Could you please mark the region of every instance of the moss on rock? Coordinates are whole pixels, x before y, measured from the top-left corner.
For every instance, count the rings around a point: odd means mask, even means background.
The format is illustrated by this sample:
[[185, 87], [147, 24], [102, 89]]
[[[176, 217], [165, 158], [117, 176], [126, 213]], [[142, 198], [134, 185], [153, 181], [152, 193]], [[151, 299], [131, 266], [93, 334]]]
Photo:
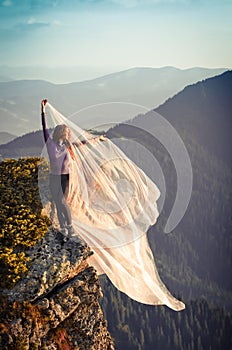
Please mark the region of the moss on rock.
[[[12, 159], [7, 159], [0, 163], [0, 255], [0, 288], [12, 287], [22, 276], [27, 271], [30, 258], [25, 254], [26, 250], [34, 246], [44, 235], [47, 232], [50, 222], [48, 218], [41, 215], [42, 206], [39, 195], [38, 184], [38, 166], [40, 162], [40, 158], [35, 157], [31, 158], [22, 158], [18, 160]], [[46, 166], [43, 170], [47, 171]]]

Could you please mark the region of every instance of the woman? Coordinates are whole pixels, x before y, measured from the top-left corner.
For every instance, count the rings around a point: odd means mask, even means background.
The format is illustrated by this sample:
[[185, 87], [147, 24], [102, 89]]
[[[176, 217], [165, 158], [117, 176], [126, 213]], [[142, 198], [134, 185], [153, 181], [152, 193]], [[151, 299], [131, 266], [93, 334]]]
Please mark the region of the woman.
[[[54, 129], [52, 137], [50, 137], [46, 124], [46, 118], [45, 109], [47, 102], [45, 98], [41, 103], [41, 114], [44, 138], [49, 156], [50, 164], [49, 184], [52, 196], [56, 206], [58, 219], [60, 226], [60, 231], [65, 235], [71, 236], [74, 232], [72, 222], [71, 211], [66, 199], [69, 185], [69, 178], [72, 167], [72, 162], [75, 161], [75, 154], [71, 140], [71, 131], [68, 126], [64, 124], [58, 125]], [[94, 139], [94, 141], [99, 140], [105, 140], [104, 136], [102, 135]], [[78, 148], [80, 146], [80, 141], [78, 144], [74, 143]], [[81, 144], [84, 144], [88, 141], [83, 140]]]
[[44, 138], [46, 145], [49, 157], [50, 162], [50, 166], [49, 183], [52, 196], [56, 206], [58, 219], [60, 226], [60, 230], [63, 234], [67, 235], [71, 235], [73, 232], [71, 212], [66, 200], [65, 195], [67, 193], [69, 182], [70, 164], [72, 160], [73, 155], [71, 149], [66, 146], [70, 145], [70, 141], [71, 133], [69, 128], [65, 125], [57, 125], [54, 130], [52, 138], [50, 136], [46, 124], [45, 106], [46, 106], [47, 101], [46, 99], [41, 102], [41, 113], [43, 130]]
[[[159, 189], [153, 181], [110, 140], [102, 138], [108, 142], [92, 142], [93, 135], [85, 131], [62, 115], [52, 106], [48, 103], [49, 112], [53, 121], [63, 125], [56, 126], [51, 139], [48, 134], [45, 122], [45, 107], [47, 100], [42, 100], [42, 119], [45, 139], [51, 164], [50, 186], [54, 200], [56, 204], [61, 227], [67, 229], [74, 227], [75, 231], [72, 236], [73, 241], [77, 237], [86, 242], [94, 253], [87, 261], [96, 268], [99, 275], [105, 273], [116, 287], [133, 299], [146, 304], [155, 305], [166, 305], [176, 311], [185, 309], [184, 303], [174, 297], [168, 290], [159, 277], [156, 267], [152, 250], [150, 248], [146, 233], [149, 227], [155, 224], [159, 215], [157, 201], [160, 195]], [[78, 142], [71, 143], [71, 129]], [[79, 140], [80, 136], [85, 137], [85, 145]], [[100, 141], [102, 137], [93, 140]], [[72, 219], [70, 213], [70, 207], [72, 211]]]

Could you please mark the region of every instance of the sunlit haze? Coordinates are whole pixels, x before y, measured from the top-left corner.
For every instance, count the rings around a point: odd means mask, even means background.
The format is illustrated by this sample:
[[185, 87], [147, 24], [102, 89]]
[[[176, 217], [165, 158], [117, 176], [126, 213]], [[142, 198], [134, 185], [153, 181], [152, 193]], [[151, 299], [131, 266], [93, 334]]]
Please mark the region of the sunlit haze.
[[0, 66], [31, 68], [32, 74], [37, 66], [43, 71], [55, 69], [55, 76], [58, 67], [69, 69], [71, 74], [73, 68], [78, 72], [80, 80], [93, 78], [104, 74], [134, 67], [151, 67], [174, 66], [179, 68], [200, 67], [221, 67], [231, 68], [232, 56], [232, 47], [231, 43], [232, 31], [231, 19], [232, 9], [232, 1], [186, 0], [117, 0], [83, 1], [25, 0], [19, 1], [5, 0], [0, 3], [1, 50], [0, 55]]

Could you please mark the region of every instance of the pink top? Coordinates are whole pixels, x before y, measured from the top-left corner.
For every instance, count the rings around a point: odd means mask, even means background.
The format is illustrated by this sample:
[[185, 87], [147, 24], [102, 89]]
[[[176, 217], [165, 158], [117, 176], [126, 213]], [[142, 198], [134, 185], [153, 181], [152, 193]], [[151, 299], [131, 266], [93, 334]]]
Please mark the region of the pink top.
[[44, 113], [41, 114], [42, 120], [42, 122], [44, 138], [46, 145], [49, 157], [50, 163], [50, 173], [55, 175], [68, 174], [70, 173], [70, 164], [72, 160], [71, 157], [70, 153], [64, 143], [57, 143], [53, 140], [49, 134], [46, 124], [46, 120], [45, 115]]

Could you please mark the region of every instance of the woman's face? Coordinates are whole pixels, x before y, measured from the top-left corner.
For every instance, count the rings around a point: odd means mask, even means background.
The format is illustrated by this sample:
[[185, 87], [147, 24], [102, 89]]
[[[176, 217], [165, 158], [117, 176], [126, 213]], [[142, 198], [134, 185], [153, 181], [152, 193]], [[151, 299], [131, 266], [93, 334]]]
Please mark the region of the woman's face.
[[71, 132], [69, 128], [65, 128], [65, 129], [61, 135], [60, 139], [63, 141], [67, 140], [70, 141], [71, 139]]

